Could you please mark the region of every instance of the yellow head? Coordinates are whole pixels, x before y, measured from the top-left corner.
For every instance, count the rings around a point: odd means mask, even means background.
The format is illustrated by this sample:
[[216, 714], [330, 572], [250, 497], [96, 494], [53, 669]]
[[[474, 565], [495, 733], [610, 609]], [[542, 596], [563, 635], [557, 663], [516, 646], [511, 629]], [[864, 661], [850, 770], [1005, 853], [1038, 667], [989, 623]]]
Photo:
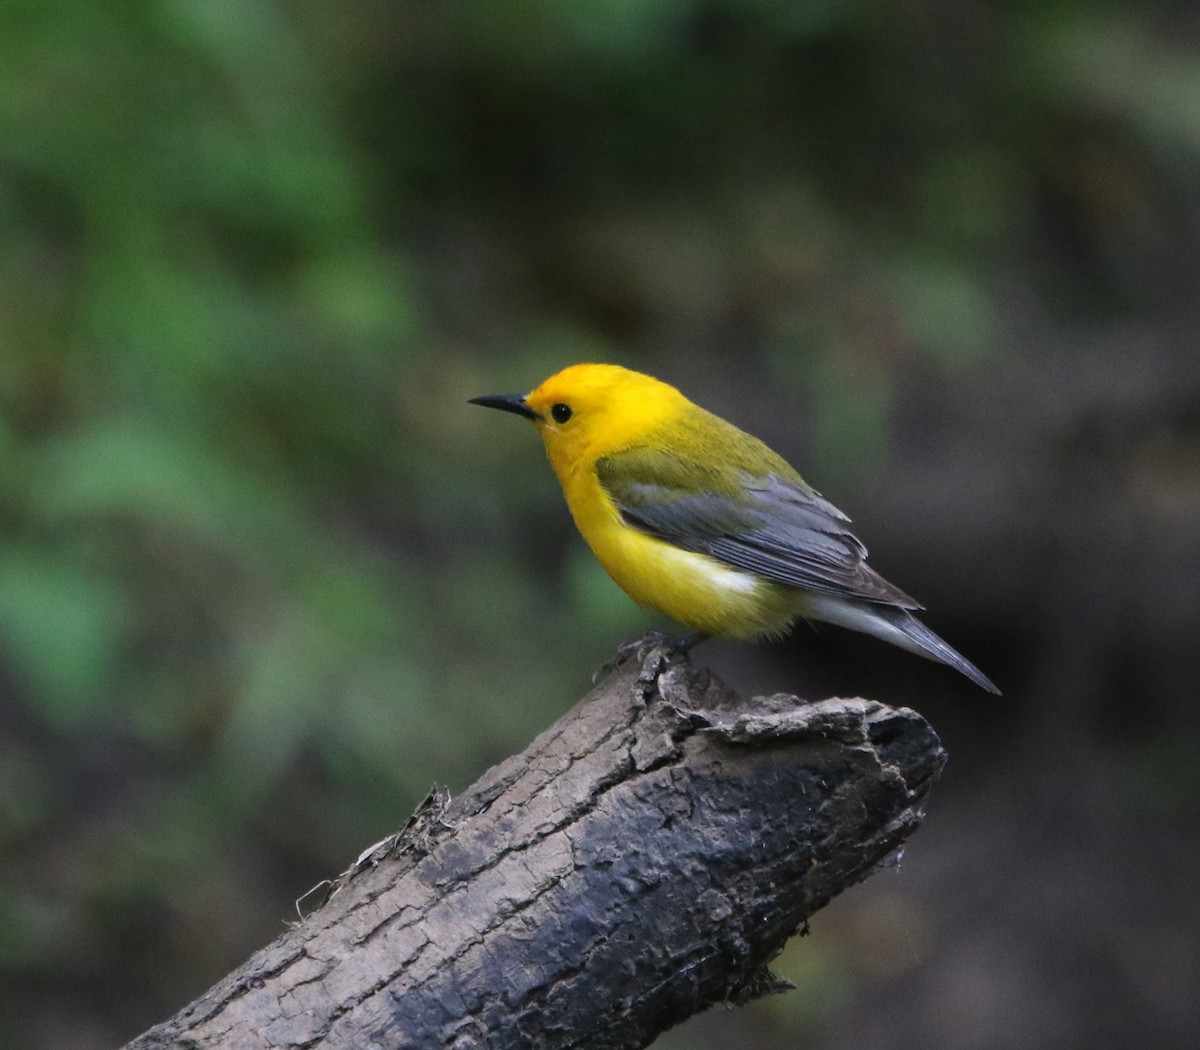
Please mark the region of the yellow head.
[[673, 387], [654, 378], [615, 365], [579, 363], [556, 373], [528, 394], [474, 398], [471, 402], [514, 412], [532, 419], [543, 439], [550, 460], [561, 481], [567, 479], [577, 468], [589, 466], [597, 459], [634, 444], [692, 405]]

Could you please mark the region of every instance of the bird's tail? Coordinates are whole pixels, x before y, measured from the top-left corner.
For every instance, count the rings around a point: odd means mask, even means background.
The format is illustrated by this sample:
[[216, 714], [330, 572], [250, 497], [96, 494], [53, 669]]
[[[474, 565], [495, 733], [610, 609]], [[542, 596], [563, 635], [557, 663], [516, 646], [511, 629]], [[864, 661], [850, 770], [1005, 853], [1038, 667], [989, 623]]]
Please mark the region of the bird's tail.
[[1001, 695], [997, 686], [975, 666], [907, 610], [881, 604], [857, 601], [810, 593], [806, 595], [805, 615], [877, 637], [914, 653], [950, 666], [990, 693]]

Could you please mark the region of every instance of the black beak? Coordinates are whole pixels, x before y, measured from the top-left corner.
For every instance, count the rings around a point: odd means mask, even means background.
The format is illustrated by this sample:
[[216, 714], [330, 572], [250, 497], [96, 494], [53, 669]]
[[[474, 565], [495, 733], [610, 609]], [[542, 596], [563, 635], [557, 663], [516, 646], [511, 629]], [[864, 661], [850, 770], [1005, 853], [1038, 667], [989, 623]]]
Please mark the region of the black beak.
[[489, 395], [468, 399], [470, 403], [514, 413], [536, 421], [541, 417], [525, 403], [524, 395], [516, 394], [510, 395]]

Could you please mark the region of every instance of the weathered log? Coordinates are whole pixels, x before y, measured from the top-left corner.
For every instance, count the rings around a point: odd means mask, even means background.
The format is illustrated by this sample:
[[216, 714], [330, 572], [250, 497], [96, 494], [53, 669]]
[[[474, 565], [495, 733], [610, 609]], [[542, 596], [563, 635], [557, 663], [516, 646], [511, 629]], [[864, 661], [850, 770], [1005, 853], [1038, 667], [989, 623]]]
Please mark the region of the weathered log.
[[401, 832], [370, 850], [333, 886], [325, 903], [182, 1011], [128, 1044], [128, 1050], [301, 1048], [631, 1048], [646, 1046], [659, 1032], [715, 1002], [740, 1002], [785, 987], [766, 967], [790, 936], [833, 896], [867, 876], [913, 834], [945, 757], [935, 733], [918, 714], [857, 698], [806, 702], [784, 695], [743, 700], [708, 671], [695, 669], [668, 646], [649, 645], [619, 661], [609, 677], [520, 754], [498, 764], [456, 800], [433, 793]]

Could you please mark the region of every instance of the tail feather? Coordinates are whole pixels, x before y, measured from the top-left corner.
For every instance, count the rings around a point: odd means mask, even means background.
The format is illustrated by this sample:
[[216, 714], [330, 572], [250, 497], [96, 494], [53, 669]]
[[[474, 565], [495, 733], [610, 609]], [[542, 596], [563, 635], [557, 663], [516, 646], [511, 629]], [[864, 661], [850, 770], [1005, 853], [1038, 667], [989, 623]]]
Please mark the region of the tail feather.
[[807, 594], [804, 615], [868, 634], [924, 657], [950, 666], [990, 693], [1000, 695], [998, 687], [975, 666], [907, 610], [885, 605], [844, 599], [830, 596]]

